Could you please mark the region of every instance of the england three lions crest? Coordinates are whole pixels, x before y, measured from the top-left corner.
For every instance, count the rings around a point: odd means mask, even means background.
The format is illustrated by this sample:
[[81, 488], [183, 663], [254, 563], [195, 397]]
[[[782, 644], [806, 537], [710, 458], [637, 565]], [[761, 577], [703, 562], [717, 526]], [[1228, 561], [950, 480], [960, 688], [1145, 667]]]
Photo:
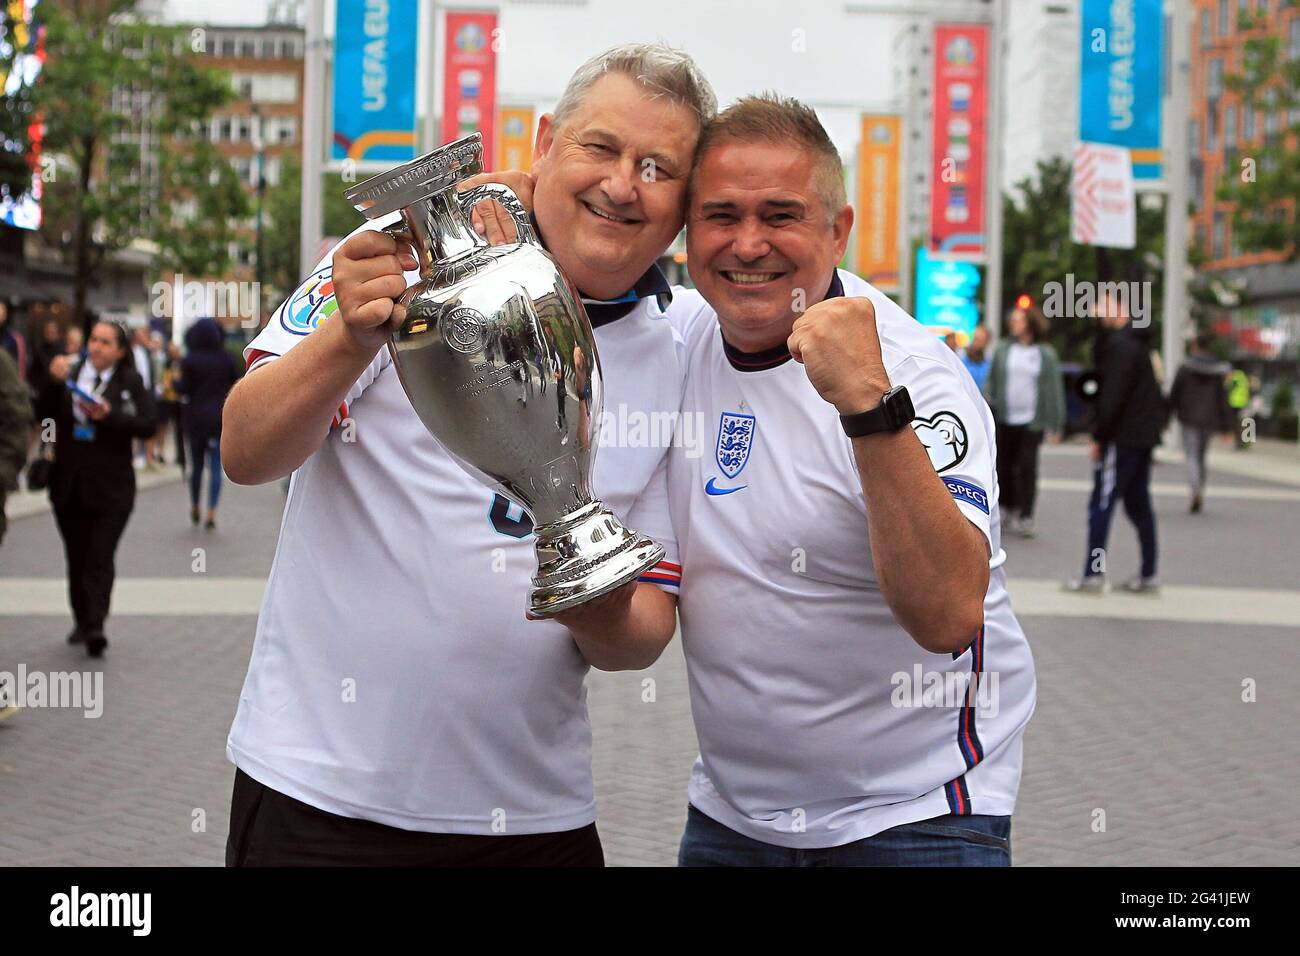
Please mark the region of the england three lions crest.
[[725, 476], [729, 479], [734, 479], [743, 469], [749, 456], [753, 441], [756, 422], [754, 415], [725, 412], [721, 414], [716, 453], [718, 465]]

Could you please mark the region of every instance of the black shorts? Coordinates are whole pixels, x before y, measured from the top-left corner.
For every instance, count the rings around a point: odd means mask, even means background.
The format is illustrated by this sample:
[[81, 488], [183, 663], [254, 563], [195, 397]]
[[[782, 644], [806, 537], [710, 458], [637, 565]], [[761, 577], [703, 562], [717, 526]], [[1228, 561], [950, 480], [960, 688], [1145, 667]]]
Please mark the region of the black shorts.
[[226, 866], [489, 866], [604, 867], [603, 851], [595, 823], [572, 831], [517, 835], [468, 835], [408, 831], [374, 822], [334, 815], [287, 796], [264, 785], [237, 769], [234, 783], [226, 855]]

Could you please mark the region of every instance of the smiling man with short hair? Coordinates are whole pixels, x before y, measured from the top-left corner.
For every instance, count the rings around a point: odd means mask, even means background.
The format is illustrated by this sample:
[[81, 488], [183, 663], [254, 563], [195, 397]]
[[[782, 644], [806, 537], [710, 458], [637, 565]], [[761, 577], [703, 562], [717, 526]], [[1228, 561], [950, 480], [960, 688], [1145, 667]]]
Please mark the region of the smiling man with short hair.
[[[1010, 819], [1018, 789], [1023, 731], [1034, 707], [1035, 684], [1029, 648], [1006, 593], [1000, 535], [991, 415], [959, 360], [942, 342], [866, 281], [836, 267], [848, 243], [854, 213], [845, 200], [839, 156], [813, 111], [793, 100], [768, 95], [741, 99], [706, 126], [695, 158], [687, 227], [690, 274], [703, 298], [678, 295], [670, 315], [684, 332], [688, 366], [682, 414], [701, 414], [715, 426], [713, 457], [670, 453], [669, 501], [684, 576], [678, 606], [700, 755], [690, 779], [688, 820], [679, 855], [681, 865], [998, 865], [1010, 862]], [[652, 661], [671, 637], [658, 632], [639, 648], [639, 660]], [[627, 645], [645, 636], [612, 629], [602, 639]]]

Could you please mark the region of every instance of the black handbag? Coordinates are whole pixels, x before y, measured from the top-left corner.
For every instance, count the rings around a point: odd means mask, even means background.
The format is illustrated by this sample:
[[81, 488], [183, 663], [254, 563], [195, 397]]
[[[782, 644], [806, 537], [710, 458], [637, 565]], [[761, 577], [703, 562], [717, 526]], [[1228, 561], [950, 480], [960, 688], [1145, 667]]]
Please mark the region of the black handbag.
[[29, 491], [36, 492], [44, 490], [48, 488], [53, 461], [49, 458], [42, 455], [29, 464], [27, 469], [26, 482]]

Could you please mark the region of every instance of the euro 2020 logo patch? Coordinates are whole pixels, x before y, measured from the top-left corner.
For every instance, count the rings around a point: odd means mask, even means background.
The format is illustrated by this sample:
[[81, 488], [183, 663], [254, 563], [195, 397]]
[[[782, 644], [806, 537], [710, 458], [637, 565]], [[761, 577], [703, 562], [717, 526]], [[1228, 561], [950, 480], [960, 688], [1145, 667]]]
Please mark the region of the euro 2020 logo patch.
[[300, 335], [306, 335], [318, 328], [322, 322], [337, 311], [338, 305], [335, 297], [331, 266], [326, 266], [309, 277], [292, 296], [281, 313], [281, 324], [289, 332]]
[[728, 479], [734, 479], [743, 469], [746, 463], [752, 446], [756, 418], [752, 415], [725, 412], [721, 415], [716, 454], [719, 467]]
[[919, 416], [912, 421], [912, 427], [925, 448], [936, 471], [941, 473], [957, 465], [966, 457], [968, 449], [968, 436], [964, 425], [958, 416], [950, 411], [942, 411], [927, 419]]

